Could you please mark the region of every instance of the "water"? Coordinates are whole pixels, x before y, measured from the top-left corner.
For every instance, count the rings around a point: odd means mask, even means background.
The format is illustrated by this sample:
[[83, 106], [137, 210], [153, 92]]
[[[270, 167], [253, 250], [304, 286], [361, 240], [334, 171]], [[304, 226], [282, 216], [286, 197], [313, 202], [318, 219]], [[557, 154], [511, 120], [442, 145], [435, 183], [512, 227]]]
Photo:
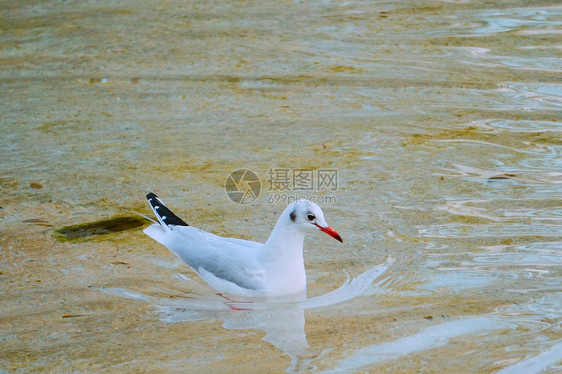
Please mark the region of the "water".
[[[1, 15], [0, 134], [0, 368], [8, 372], [51, 371], [109, 372], [124, 371], [346, 372], [350, 371], [552, 373], [562, 370], [561, 310], [562, 186], [560, 7], [556, 2], [491, 4], [483, 2], [205, 2], [44, 2], [37, 4], [6, 1]], [[304, 246], [309, 288], [307, 300], [229, 300], [216, 295], [174, 256], [135, 229], [65, 241], [54, 233], [62, 227], [149, 213], [143, 194], [154, 189], [185, 221], [218, 234], [265, 240], [284, 205], [268, 203], [267, 171], [288, 168], [337, 170], [337, 190], [324, 192], [337, 200], [323, 205], [327, 221], [343, 236], [344, 246], [322, 235], [309, 235]], [[251, 168], [263, 179], [263, 194], [252, 204], [236, 205], [227, 198], [223, 185], [230, 171]]]

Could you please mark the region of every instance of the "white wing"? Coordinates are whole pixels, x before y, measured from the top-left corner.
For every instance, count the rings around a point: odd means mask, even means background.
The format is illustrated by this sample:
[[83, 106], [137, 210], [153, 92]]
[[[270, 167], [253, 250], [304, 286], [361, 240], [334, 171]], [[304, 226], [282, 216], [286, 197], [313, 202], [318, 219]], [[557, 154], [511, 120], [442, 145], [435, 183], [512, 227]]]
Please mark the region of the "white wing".
[[170, 231], [166, 231], [157, 223], [145, 229], [145, 233], [168, 248], [192, 268], [199, 273], [202, 278], [214, 288], [225, 293], [238, 293], [242, 290], [247, 290], [251, 293], [259, 293], [265, 290], [265, 284], [263, 280], [264, 270], [257, 260], [257, 254], [263, 244], [247, 240], [221, 237], [190, 226], [173, 226]]

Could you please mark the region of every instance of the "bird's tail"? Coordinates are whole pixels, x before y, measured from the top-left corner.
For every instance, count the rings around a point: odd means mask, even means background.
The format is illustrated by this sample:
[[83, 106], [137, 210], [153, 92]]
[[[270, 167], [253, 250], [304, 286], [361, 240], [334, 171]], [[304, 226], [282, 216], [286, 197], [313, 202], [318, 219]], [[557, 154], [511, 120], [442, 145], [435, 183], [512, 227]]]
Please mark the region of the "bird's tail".
[[169, 210], [163, 202], [152, 192], [146, 195], [146, 197], [148, 202], [155, 214], [160, 224], [164, 230], [169, 231], [171, 228], [171, 226], [190, 226]]

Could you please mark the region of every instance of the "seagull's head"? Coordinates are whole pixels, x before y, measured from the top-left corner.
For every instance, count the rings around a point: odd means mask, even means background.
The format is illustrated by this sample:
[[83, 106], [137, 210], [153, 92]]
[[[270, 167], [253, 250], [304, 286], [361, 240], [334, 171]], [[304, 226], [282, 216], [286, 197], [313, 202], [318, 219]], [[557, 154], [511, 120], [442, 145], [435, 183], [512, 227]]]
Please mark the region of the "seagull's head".
[[297, 228], [306, 232], [319, 230], [329, 235], [335, 239], [343, 243], [343, 241], [339, 234], [327, 224], [322, 210], [317, 204], [306, 200], [300, 200], [289, 205], [286, 210], [288, 213], [289, 224], [296, 225]]

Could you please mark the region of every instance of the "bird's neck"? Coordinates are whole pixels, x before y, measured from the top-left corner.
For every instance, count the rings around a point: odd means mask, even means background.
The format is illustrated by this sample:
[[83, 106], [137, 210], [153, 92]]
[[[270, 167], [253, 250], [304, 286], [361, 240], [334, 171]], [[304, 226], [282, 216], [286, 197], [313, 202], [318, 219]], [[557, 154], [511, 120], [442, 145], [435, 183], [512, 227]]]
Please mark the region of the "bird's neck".
[[292, 225], [288, 223], [290, 218], [282, 215], [262, 249], [260, 256], [260, 261], [268, 273], [271, 279], [275, 279], [274, 285], [278, 288], [272, 291], [277, 293], [290, 294], [306, 291], [306, 275], [303, 256], [303, 247], [305, 232], [297, 229]]
[[276, 262], [277, 266], [281, 265], [285, 265], [293, 267], [303, 266], [303, 246], [305, 233], [296, 229], [292, 226], [283, 222], [278, 222], [270, 235], [263, 248], [262, 259], [266, 261]]

